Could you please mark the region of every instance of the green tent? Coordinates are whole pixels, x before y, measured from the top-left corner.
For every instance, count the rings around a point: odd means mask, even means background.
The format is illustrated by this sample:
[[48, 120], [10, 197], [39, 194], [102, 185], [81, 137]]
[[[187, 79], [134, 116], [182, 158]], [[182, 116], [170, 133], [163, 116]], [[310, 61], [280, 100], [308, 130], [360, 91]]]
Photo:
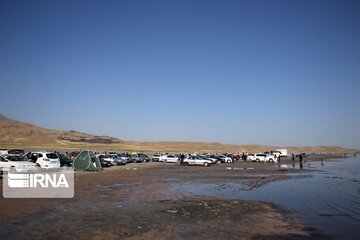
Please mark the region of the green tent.
[[84, 150], [79, 153], [79, 154], [75, 159], [73, 163], [73, 166], [75, 170], [88, 171], [99, 171], [102, 169], [101, 164], [100, 162], [92, 151], [86, 150]]

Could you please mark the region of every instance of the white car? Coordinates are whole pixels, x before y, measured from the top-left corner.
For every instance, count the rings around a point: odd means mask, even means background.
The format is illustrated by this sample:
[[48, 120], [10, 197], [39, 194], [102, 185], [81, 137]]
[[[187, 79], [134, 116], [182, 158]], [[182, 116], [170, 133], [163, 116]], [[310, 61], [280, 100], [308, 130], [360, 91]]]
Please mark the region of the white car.
[[249, 161], [255, 161], [255, 157], [254, 159], [255, 154], [248, 154], [246, 160]]
[[277, 159], [274, 155], [268, 154], [255, 154], [254, 156], [254, 160], [252, 161], [261, 162], [270, 162], [277, 163]]
[[211, 156], [199, 155], [201, 156], [197, 156], [202, 159], [211, 161], [212, 164], [215, 164], [218, 160], [214, 158], [209, 157]]
[[15, 172], [17, 173], [34, 172], [36, 169], [36, 164], [34, 163], [29, 162], [26, 158], [25, 156], [24, 158], [17, 156], [4, 156], [0, 155], [0, 170], [3, 171]]
[[29, 153], [26, 155], [29, 160], [30, 161], [45, 169], [49, 169], [60, 168], [60, 160], [57, 154], [56, 153], [48, 152], [42, 151], [44, 152], [33, 152]]
[[161, 160], [166, 163], [177, 163], [178, 161], [178, 157], [174, 155], [168, 155], [160, 157]]
[[233, 162], [231, 158], [223, 155], [220, 155], [219, 158], [221, 162], [228, 163], [232, 163]]
[[219, 161], [220, 161], [216, 155], [212, 155], [208, 154], [210, 155], [205, 155], [205, 157], [206, 157], [212, 161], [214, 162], [212, 163], [219, 163]]
[[161, 155], [162, 154], [154, 154], [151, 158], [151, 159], [153, 162], [157, 162], [160, 161]]
[[160, 162], [164, 162], [164, 159], [168, 156], [166, 154], [164, 155], [161, 154], [159, 157], [158, 161]]
[[212, 160], [211, 160], [196, 156], [189, 156], [189, 157], [184, 159], [183, 163], [187, 165], [194, 165], [209, 166], [214, 163], [213, 162]]

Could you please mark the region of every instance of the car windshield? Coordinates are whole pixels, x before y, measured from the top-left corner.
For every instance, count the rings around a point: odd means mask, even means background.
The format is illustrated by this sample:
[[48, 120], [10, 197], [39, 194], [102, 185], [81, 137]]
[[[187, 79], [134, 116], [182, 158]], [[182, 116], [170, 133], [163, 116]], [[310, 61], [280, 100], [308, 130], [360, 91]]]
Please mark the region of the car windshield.
[[46, 154], [47, 158], [52, 159], [57, 159], [58, 158], [57, 154], [53, 153], [48, 153]]

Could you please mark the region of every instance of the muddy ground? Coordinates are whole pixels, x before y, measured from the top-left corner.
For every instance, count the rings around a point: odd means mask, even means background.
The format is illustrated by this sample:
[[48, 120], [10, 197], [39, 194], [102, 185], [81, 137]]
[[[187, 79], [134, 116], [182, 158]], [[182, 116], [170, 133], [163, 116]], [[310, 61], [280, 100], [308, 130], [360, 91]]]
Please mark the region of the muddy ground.
[[[175, 164], [153, 163], [131, 164], [124, 166], [113, 167], [97, 173], [83, 172], [76, 172], [75, 179], [75, 197], [71, 199], [8, 199], [0, 198], [0, 239], [326, 239], [330, 238], [310, 226], [304, 226], [292, 219], [292, 214], [282, 207], [271, 203], [237, 200], [228, 200], [201, 196], [193, 197], [186, 196], [174, 189], [172, 184], [193, 181], [216, 183], [229, 181], [241, 183], [250, 190], [272, 181], [279, 180], [286, 178], [286, 173], [302, 171], [307, 171], [296, 168], [281, 169], [277, 164], [270, 164], [237, 162], [233, 164], [220, 164], [209, 167], [179, 166]], [[292, 161], [287, 159], [283, 163]]]

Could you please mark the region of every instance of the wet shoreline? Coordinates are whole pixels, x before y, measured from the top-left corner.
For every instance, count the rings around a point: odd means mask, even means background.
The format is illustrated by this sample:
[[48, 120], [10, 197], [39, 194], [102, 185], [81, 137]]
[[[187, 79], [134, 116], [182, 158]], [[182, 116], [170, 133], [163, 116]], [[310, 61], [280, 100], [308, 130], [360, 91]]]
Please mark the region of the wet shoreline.
[[[330, 237], [310, 226], [302, 226], [290, 211], [283, 206], [263, 201], [235, 200], [200, 195], [195, 198], [175, 189], [174, 185], [189, 182], [226, 183], [235, 182], [250, 191], [270, 183], [288, 178], [289, 173], [304, 173], [314, 171], [306, 169], [281, 169], [275, 164], [248, 163], [238, 162], [233, 164], [222, 164], [207, 168], [178, 166], [174, 164], [150, 163], [139, 165], [132, 165], [111, 169], [98, 173], [77, 173], [75, 177], [75, 199], [0, 199], [0, 205], [3, 209], [0, 219], [0, 237], [16, 239], [33, 238], [58, 238], [64, 234], [57, 230], [57, 226], [63, 226], [68, 232], [69, 236], [76, 236], [76, 238], [111, 239], [152, 239], [185, 238], [208, 239], [215, 236], [231, 239], [326, 239]], [[83, 225], [83, 229], [74, 229], [72, 223]], [[44, 225], [46, 230], [39, 230], [35, 225]], [[210, 224], [212, 230], [204, 230]], [[216, 215], [217, 210], [222, 213]], [[220, 224], [227, 221], [227, 225]], [[186, 229], [180, 229], [179, 225]]]

